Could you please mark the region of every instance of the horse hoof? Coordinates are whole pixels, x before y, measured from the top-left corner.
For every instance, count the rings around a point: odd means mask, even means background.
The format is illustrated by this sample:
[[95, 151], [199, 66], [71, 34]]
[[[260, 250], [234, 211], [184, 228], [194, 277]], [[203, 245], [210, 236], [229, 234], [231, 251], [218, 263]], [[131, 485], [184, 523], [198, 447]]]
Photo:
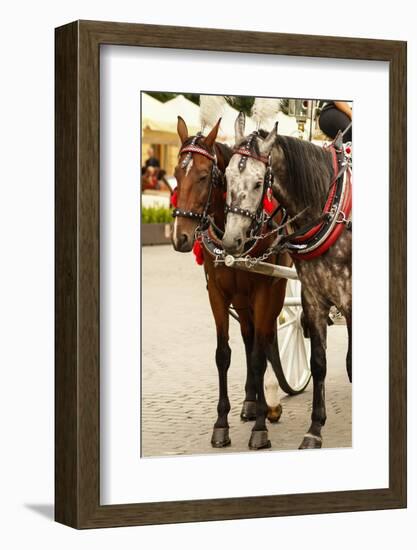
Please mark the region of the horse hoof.
[[268, 406], [267, 419], [272, 423], [277, 423], [279, 420], [282, 414], [282, 405], [279, 403], [277, 406], [271, 407]]
[[322, 439], [320, 436], [316, 436], [309, 433], [305, 435], [301, 444], [298, 449], [317, 449], [322, 447]]
[[231, 440], [229, 436], [229, 428], [214, 428], [211, 440], [211, 445], [216, 448], [220, 448], [225, 447], [231, 444]]
[[249, 448], [253, 450], [257, 450], [261, 449], [270, 448], [272, 444], [268, 438], [268, 430], [253, 430], [249, 442]]
[[241, 420], [246, 422], [247, 421], [251, 421], [256, 419], [256, 402], [254, 401], [244, 401], [242, 407], [242, 409], [240, 415]]

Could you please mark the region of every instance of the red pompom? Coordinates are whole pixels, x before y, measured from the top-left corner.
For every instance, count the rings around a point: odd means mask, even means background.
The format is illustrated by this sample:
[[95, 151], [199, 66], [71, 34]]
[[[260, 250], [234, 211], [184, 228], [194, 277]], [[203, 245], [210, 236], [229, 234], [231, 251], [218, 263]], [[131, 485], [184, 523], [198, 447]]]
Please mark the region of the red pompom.
[[275, 202], [272, 196], [272, 192], [269, 188], [263, 199], [263, 208], [265, 212], [269, 215], [274, 211], [275, 207]]
[[178, 201], [177, 194], [177, 190], [175, 189], [171, 195], [170, 203], [172, 207], [176, 208], [177, 206], [177, 199]]
[[193, 252], [195, 256], [196, 263], [199, 265], [203, 265], [204, 261], [204, 257], [203, 250], [201, 243], [199, 240], [195, 240], [193, 247]]
[[351, 148], [350, 147], [346, 147], [345, 152], [348, 154], [352, 153], [351, 152]]

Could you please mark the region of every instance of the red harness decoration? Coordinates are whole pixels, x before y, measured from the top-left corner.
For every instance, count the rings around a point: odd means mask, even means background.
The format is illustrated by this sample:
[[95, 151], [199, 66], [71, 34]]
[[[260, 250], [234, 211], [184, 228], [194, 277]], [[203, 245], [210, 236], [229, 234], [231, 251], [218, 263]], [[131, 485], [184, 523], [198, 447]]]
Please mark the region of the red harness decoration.
[[[309, 253], [303, 255], [297, 254], [292, 254], [298, 259], [309, 260], [317, 257], [325, 253], [338, 239], [341, 234], [345, 228], [345, 224], [341, 221], [336, 223], [334, 228], [323, 244], [313, 251]], [[346, 176], [348, 179], [346, 193], [346, 197], [343, 204], [342, 211], [346, 219], [348, 218], [351, 212], [352, 204], [352, 198], [351, 175], [349, 170]]]
[[176, 208], [177, 208], [178, 199], [178, 195], [177, 190], [176, 188], [172, 193], [171, 195], [170, 202], [171, 207]]
[[[315, 249], [304, 254], [292, 251], [291, 254], [295, 260], [309, 260], [318, 257], [326, 252], [337, 240], [345, 228], [346, 222], [351, 213], [352, 205], [352, 192], [351, 171], [347, 167], [345, 176], [346, 178], [346, 186], [342, 205], [339, 214], [343, 214], [343, 219], [337, 221], [331, 231], [326, 237], [323, 243]], [[327, 200], [322, 213], [328, 213], [334, 197], [336, 189], [338, 169], [338, 163], [335, 148], [332, 146], [330, 150], [333, 156], [333, 167], [335, 176], [335, 180], [331, 186]], [[323, 226], [322, 222], [311, 229], [305, 234], [295, 238], [294, 242], [301, 244], [313, 238]]]
[[278, 206], [278, 203], [273, 196], [271, 188], [269, 188], [263, 199], [263, 208], [265, 212], [269, 215], [271, 215]]
[[193, 252], [195, 256], [196, 263], [199, 265], [203, 265], [204, 263], [204, 259], [203, 248], [200, 240], [196, 239], [193, 246]]

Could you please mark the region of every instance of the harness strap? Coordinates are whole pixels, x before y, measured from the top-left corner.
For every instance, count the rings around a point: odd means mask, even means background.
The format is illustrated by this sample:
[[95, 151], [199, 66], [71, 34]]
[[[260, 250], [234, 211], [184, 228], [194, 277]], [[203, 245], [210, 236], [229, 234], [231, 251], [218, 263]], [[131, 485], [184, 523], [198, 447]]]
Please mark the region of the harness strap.
[[233, 214], [238, 214], [242, 216], [247, 217], [255, 221], [257, 220], [257, 216], [256, 212], [250, 212], [249, 210], [245, 209], [232, 205], [230, 205], [226, 203], [225, 205], [225, 209], [224, 209], [226, 216], [229, 212]]
[[322, 222], [330, 220], [331, 216], [330, 212], [323, 212], [320, 216], [308, 224], [293, 232], [285, 236], [280, 240], [280, 244], [297, 242], [299, 239], [303, 240], [318, 227], [322, 227]]
[[206, 150], [196, 145], [192, 144], [186, 146], [180, 150], [180, 154], [186, 153], [199, 154], [204, 156], [214, 162], [217, 160], [215, 155], [211, 154]]
[[266, 165], [270, 164], [269, 163], [269, 158], [266, 156], [260, 155], [256, 155], [249, 150], [250, 149], [243, 148], [239, 148], [234, 150], [234, 154], [237, 154], [243, 156], [249, 157], [262, 162]]
[[199, 213], [192, 211], [187, 211], [177, 208], [175, 208], [172, 212], [172, 217], [184, 217], [189, 218], [202, 219], [204, 215], [204, 213]]

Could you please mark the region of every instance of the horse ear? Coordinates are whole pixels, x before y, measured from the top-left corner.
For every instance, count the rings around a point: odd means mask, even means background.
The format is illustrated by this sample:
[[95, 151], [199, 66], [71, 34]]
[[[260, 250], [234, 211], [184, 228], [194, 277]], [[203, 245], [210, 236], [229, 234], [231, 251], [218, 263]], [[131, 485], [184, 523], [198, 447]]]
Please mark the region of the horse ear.
[[187, 126], [185, 122], [181, 116], [178, 116], [177, 127], [177, 131], [180, 138], [182, 144], [187, 140], [188, 136], [188, 130]]
[[218, 121], [216, 124], [212, 129], [208, 135], [204, 140], [204, 142], [207, 146], [211, 148], [216, 140], [219, 129], [221, 118], [220, 117]]
[[266, 138], [262, 141], [259, 142], [259, 148], [262, 155], [269, 155], [275, 142], [276, 138], [278, 134], [278, 122], [276, 122], [273, 128]]
[[236, 119], [235, 124], [235, 143], [237, 143], [241, 141], [245, 136], [245, 115], [243, 112], [239, 112], [239, 114]]

